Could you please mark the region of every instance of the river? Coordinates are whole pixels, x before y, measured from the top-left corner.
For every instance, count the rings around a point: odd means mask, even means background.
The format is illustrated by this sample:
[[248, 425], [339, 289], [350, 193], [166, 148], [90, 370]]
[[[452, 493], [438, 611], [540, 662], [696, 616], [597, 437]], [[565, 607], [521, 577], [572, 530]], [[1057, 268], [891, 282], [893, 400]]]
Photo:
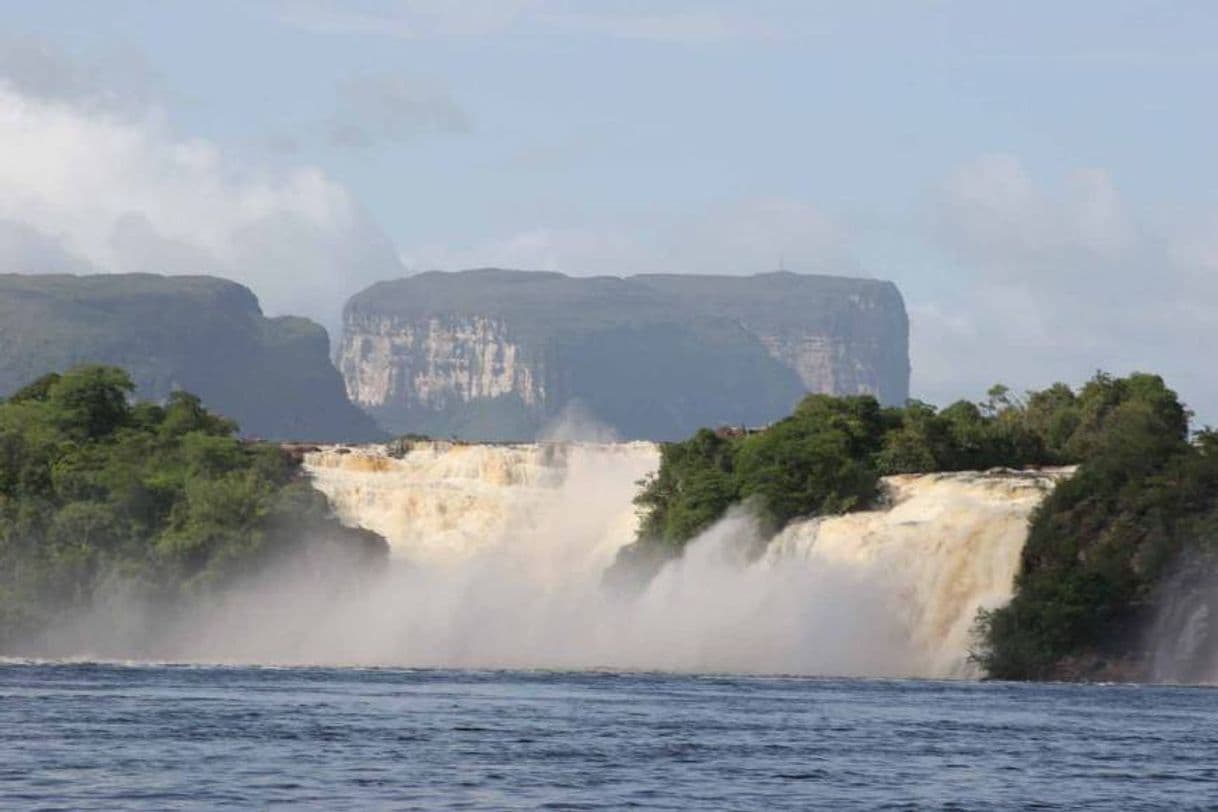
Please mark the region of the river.
[[1218, 693], [1204, 688], [676, 675], [644, 673], [222, 667], [8, 662], [0, 665], [0, 807], [58, 809], [177, 809], [263, 808], [278, 804], [313, 809], [943, 809], [1211, 809], [1218, 800]]

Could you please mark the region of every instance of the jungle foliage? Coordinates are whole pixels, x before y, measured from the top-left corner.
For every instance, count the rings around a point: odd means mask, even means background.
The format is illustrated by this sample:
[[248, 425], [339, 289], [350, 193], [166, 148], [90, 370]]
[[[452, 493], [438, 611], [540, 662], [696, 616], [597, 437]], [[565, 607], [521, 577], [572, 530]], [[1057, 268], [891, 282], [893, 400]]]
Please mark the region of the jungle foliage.
[[75, 611], [87, 609], [103, 588], [119, 583], [165, 605], [222, 588], [286, 558], [323, 549], [371, 562], [384, 557], [388, 548], [378, 536], [342, 528], [332, 517], [325, 499], [300, 478], [296, 464], [277, 446], [240, 441], [235, 423], [208, 411], [195, 395], [175, 391], [164, 403], [132, 402], [133, 382], [120, 368], [92, 365], [42, 377], [0, 402], [0, 651]]
[[1078, 464], [1078, 471], [1051, 494], [1033, 516], [1012, 603], [978, 617], [976, 658], [992, 677], [1041, 678], [1057, 673], [1064, 659], [1088, 652], [1127, 652], [1134, 629], [1146, 618], [1157, 582], [1183, 552], [1203, 552], [1218, 526], [1218, 435], [1207, 430], [1190, 437], [1188, 412], [1160, 377], [1141, 373], [1119, 378], [1100, 373], [1077, 390], [1060, 383], [1020, 398], [998, 385], [979, 403], [960, 401], [941, 410], [915, 400], [900, 408], [882, 408], [872, 397], [807, 396], [792, 415], [761, 431], [703, 429], [686, 441], [663, 446], [659, 471], [643, 482], [636, 501], [641, 517], [639, 536], [618, 562], [658, 562], [680, 555], [683, 547], [737, 504], [748, 505], [771, 535], [793, 519], [845, 512], [876, 505], [882, 475]]

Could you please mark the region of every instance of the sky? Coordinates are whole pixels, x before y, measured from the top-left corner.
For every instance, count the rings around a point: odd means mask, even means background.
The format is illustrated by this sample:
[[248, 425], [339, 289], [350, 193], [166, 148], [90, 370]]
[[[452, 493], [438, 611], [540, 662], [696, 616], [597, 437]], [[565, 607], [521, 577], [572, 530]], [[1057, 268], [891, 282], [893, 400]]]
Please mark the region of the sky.
[[665, 272], [748, 274], [779, 268], [890, 279], [900, 286], [910, 312], [914, 396], [942, 405], [1002, 382], [1016, 390], [1083, 381], [1096, 371], [1161, 373], [1206, 423], [1218, 422], [1218, 378], [1208, 369], [1208, 344], [1218, 338], [1218, 105], [1218, 5], [1211, 2], [916, 2], [781, 0], [320, 0], [0, 1], [0, 269], [27, 272], [215, 273], [250, 285], [268, 313], [299, 313], [337, 329], [344, 299], [372, 282], [426, 269], [489, 266], [559, 270], [575, 275]]

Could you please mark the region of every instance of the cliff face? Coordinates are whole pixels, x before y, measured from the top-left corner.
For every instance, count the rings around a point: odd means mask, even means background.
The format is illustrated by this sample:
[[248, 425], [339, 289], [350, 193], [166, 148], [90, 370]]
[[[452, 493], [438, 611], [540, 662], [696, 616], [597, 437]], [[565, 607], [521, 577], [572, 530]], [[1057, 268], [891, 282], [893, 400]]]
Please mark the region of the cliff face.
[[678, 298], [696, 308], [735, 320], [760, 340], [772, 357], [795, 371], [808, 392], [832, 394], [874, 394], [884, 404], [902, 405], [909, 394], [908, 320], [901, 295], [893, 282], [777, 272], [748, 277], [669, 275], [642, 275], [633, 280]]
[[374, 422], [346, 399], [341, 378], [329, 360], [328, 335], [319, 324], [297, 317], [266, 318], [255, 296], [244, 286], [213, 277], [164, 277], [146, 274], [81, 276], [55, 275], [42, 276], [0, 275], [0, 398], [45, 373], [86, 362], [120, 365], [131, 373], [141, 398], [159, 399], [180, 388], [199, 395], [209, 407], [237, 421], [244, 433], [270, 439], [371, 440], [383, 435]]
[[438, 411], [474, 400], [516, 396], [528, 407], [540, 406], [545, 400], [543, 359], [527, 357], [524, 349], [513, 340], [504, 321], [479, 316], [401, 320], [386, 316], [351, 314], [347, 329], [355, 338], [354, 347], [343, 346], [343, 371], [353, 398], [362, 406], [379, 407], [389, 404], [399, 390], [411, 405]]
[[786, 414], [805, 392], [873, 393], [886, 403], [902, 402], [908, 395], [907, 322], [899, 294], [891, 283], [779, 273], [750, 277], [663, 276], [572, 278], [560, 274], [488, 269], [455, 273], [433, 272], [373, 286], [348, 301], [338, 361], [350, 397], [391, 430], [480, 439], [530, 439], [574, 405], [626, 438], [674, 439], [704, 425], [766, 423]]

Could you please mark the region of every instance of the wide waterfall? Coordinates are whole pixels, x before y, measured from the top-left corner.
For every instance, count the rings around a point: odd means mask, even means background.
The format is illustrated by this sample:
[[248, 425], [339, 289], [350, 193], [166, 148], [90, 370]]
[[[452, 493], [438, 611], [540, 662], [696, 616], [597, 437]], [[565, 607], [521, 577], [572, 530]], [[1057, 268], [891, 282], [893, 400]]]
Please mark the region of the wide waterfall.
[[640, 594], [625, 596], [603, 586], [603, 575], [619, 548], [633, 540], [637, 522], [632, 503], [638, 482], [658, 465], [658, 448], [646, 443], [484, 445], [420, 442], [394, 456], [381, 447], [326, 447], [306, 455], [304, 466], [344, 522], [374, 530], [389, 539], [397, 563], [392, 576], [315, 620], [308, 635], [272, 643], [277, 660], [458, 667], [617, 668], [879, 676], [968, 677], [976, 673], [968, 658], [971, 626], [978, 610], [1009, 601], [1030, 513], [1067, 470], [974, 472], [887, 477], [883, 509], [795, 523], [770, 542], [759, 559], [759, 529], [745, 509], [735, 510], [689, 545], [683, 558], [667, 564]]

